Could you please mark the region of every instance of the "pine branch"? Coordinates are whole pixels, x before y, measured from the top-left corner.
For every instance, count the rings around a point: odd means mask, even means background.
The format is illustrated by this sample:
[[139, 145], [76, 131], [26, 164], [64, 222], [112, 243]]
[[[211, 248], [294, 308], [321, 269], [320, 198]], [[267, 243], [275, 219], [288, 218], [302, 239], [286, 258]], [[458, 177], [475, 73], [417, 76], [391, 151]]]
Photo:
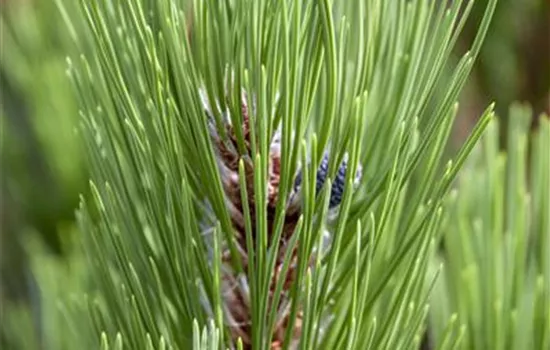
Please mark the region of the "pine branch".
[[[451, 339], [461, 338], [460, 347], [466, 349], [506, 348], [543, 349], [550, 345], [550, 294], [549, 283], [550, 279], [547, 250], [550, 240], [550, 228], [548, 224], [550, 180], [548, 151], [550, 139], [550, 129], [547, 117], [542, 117], [541, 127], [530, 136], [532, 113], [530, 108], [515, 104], [510, 109], [508, 142], [505, 152], [499, 150], [499, 124], [496, 120], [492, 122], [482, 141], [475, 149], [460, 177], [458, 187], [448, 201], [448, 214], [442, 227], [444, 248], [437, 260], [444, 262], [445, 266], [432, 299], [432, 316], [435, 336], [442, 348], [447, 348]], [[439, 326], [452, 316], [454, 322], [445, 331]]]
[[92, 198], [83, 200], [78, 215], [94, 287], [90, 305], [91, 330], [81, 341], [91, 347], [106, 346], [114, 338], [114, 347], [142, 348], [144, 344], [183, 348], [199, 344], [197, 326], [213, 322], [223, 346], [259, 349], [316, 348], [410, 348], [418, 345], [424, 327], [428, 291], [424, 282], [441, 224], [443, 203], [454, 178], [493, 114], [490, 107], [454, 161], [442, 170], [439, 166], [456, 110], [456, 102], [483, 41], [496, 1], [490, 1], [472, 48], [455, 67], [454, 75], [448, 80], [442, 73], [471, 6], [457, 0], [448, 7], [429, 1], [349, 2], [196, 1], [187, 10], [177, 1], [119, 1], [93, 0], [80, 3], [87, 26], [78, 39], [93, 50], [70, 62], [69, 75], [79, 95], [84, 138], [91, 168]]

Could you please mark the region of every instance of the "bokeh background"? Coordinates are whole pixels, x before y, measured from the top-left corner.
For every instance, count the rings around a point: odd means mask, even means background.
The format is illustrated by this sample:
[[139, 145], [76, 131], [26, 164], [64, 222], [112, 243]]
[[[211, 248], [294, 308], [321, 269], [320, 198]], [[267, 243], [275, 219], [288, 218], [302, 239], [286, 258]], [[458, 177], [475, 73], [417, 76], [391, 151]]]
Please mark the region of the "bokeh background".
[[[460, 141], [467, 135], [477, 118], [490, 102], [496, 102], [496, 111], [504, 126], [501, 135], [506, 135], [506, 128], [509, 106], [515, 101], [530, 104], [536, 116], [550, 112], [550, 0], [499, 0], [491, 26], [472, 75], [463, 93], [458, 121], [454, 132], [456, 142]], [[473, 12], [458, 44], [457, 51], [462, 52], [473, 39], [477, 25], [481, 19], [486, 1], [476, 1]], [[536, 127], [538, 118], [535, 118], [532, 126]]]
[[[4, 317], [5, 306], [16, 304], [30, 305], [35, 312], [39, 313], [37, 282], [29, 267], [27, 249], [29, 242], [41, 242], [51, 254], [61, 259], [72, 248], [72, 237], [78, 234], [73, 219], [80, 195], [86, 195], [88, 178], [81, 144], [77, 131], [79, 116], [74, 94], [65, 73], [67, 53], [75, 49], [72, 39], [76, 28], [66, 29], [62, 16], [73, 16], [71, 13], [60, 14], [53, 0], [0, 0], [0, 82], [1, 86], [0, 107], [0, 161], [0, 317]], [[465, 138], [486, 106], [494, 101], [505, 135], [509, 106], [514, 100], [531, 104], [535, 115], [545, 112], [550, 114], [550, 0], [500, 0], [491, 28], [476, 66], [462, 97], [451, 148], [458, 146]], [[471, 44], [486, 1], [477, 1], [471, 17], [457, 46], [457, 58]], [[3, 333], [0, 345], [5, 344], [7, 335]], [[535, 117], [532, 128], [538, 127]]]

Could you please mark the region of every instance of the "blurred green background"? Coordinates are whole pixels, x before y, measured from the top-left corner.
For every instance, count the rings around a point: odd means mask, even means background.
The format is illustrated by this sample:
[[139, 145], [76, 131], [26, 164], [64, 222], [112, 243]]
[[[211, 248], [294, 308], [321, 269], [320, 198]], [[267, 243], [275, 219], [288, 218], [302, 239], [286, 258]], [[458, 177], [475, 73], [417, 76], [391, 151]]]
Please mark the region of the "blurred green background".
[[[455, 140], [460, 141], [467, 135], [476, 119], [490, 102], [496, 101], [496, 111], [503, 124], [501, 135], [505, 135], [508, 115], [508, 108], [515, 101], [531, 104], [535, 116], [550, 112], [550, 0], [499, 0], [491, 26], [472, 75], [463, 93], [457, 125], [455, 129]], [[486, 0], [475, 2], [473, 12], [458, 44], [457, 51], [463, 51], [473, 39], [476, 27], [483, 15], [482, 11]], [[534, 118], [533, 126], [537, 126], [538, 118]]]
[[[67, 54], [75, 49], [71, 31], [66, 28], [54, 0], [2, 0], [0, 20], [1, 49], [0, 60], [1, 165], [0, 248], [0, 302], [3, 307], [16, 303], [30, 304], [35, 312], [39, 311], [36, 282], [30, 271], [26, 250], [27, 242], [39, 238], [52, 254], [61, 258], [70, 249], [71, 235], [76, 234], [73, 218], [79, 195], [86, 193], [87, 174], [77, 131], [78, 111], [71, 86], [65, 74]], [[508, 106], [514, 101], [530, 103], [536, 116], [543, 112], [550, 113], [550, 0], [500, 0], [492, 25], [474, 72], [463, 94], [453, 140], [457, 145], [464, 139], [479, 116], [490, 102], [497, 101], [496, 110], [501, 119], [502, 135], [506, 133]], [[474, 12], [457, 46], [457, 53], [462, 53], [471, 42], [485, 5], [485, 1], [477, 1], [474, 7]], [[537, 124], [535, 117], [533, 127]]]
[[[0, 30], [0, 74], [1, 94], [0, 98], [1, 166], [0, 191], [0, 295], [2, 326], [6, 323], [4, 319], [12, 307], [30, 304], [37, 320], [40, 310], [38, 284], [31, 271], [27, 249], [28, 241], [40, 240], [54, 256], [62, 256], [67, 242], [75, 232], [74, 211], [78, 204], [79, 194], [85, 192], [87, 178], [81, 146], [77, 133], [78, 111], [71, 85], [65, 74], [67, 52], [73, 49], [72, 41], [53, 1], [1, 1]], [[6, 329], [1, 326], [2, 338], [0, 348], [11, 348], [5, 344]]]

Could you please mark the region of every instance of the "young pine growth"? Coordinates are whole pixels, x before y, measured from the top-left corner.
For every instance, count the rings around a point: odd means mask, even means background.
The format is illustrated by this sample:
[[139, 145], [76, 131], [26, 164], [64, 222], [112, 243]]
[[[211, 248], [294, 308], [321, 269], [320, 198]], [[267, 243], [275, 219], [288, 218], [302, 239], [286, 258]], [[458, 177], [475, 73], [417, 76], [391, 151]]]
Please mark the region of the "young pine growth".
[[[295, 281], [297, 269], [297, 260], [298, 247], [294, 246], [291, 251], [287, 251], [292, 237], [302, 214], [302, 173], [298, 170], [290, 196], [286, 205], [281, 232], [276, 242], [273, 241], [278, 198], [281, 173], [281, 130], [276, 130], [270, 142], [268, 160], [267, 191], [267, 227], [268, 241], [278, 246], [278, 252], [275, 260], [274, 273], [270, 282], [267, 302], [270, 308], [276, 310], [275, 328], [271, 348], [280, 349], [284, 341], [285, 328], [288, 327], [290, 314], [290, 287]], [[250, 255], [246, 240], [246, 223], [253, 240], [257, 239], [254, 234], [259, 231], [255, 221], [254, 168], [250, 155], [252, 151], [250, 145], [251, 112], [246, 94], [243, 93], [241, 105], [243, 138], [246, 146], [243, 154], [239, 153], [236, 133], [227, 114], [223, 118], [227, 141], [215, 130], [214, 118], [211, 114], [212, 107], [205, 102], [204, 108], [206, 112], [213, 141], [225, 196], [225, 201], [231, 218], [242, 265], [245, 271], [249, 268]], [[251, 347], [250, 330], [251, 325], [250, 288], [246, 275], [239, 275], [231, 268], [230, 252], [227, 248], [222, 250], [223, 268], [222, 285], [225, 319], [231, 330], [235, 341], [240, 337], [245, 347]], [[340, 165], [330, 192], [329, 209], [335, 210], [341, 203], [346, 179], [347, 162], [345, 159]], [[317, 170], [315, 180], [315, 197], [317, 197], [327, 179], [329, 162], [328, 153], [325, 153]], [[298, 319], [295, 323], [294, 337], [299, 338], [301, 334], [301, 309], [297, 315]], [[279, 278], [284, 278], [277, 304], [273, 304]], [[290, 254], [290, 264], [282, 275], [286, 254]], [[359, 169], [355, 174], [354, 184], [358, 184], [362, 174]], [[240, 189], [241, 183], [246, 183], [246, 188]], [[310, 256], [310, 265], [314, 262]]]
[[334, 349], [388, 349], [417, 347], [424, 332], [429, 288], [424, 283], [447, 189], [493, 113], [489, 108], [469, 140], [443, 172], [439, 166], [456, 110], [456, 101], [482, 43], [496, 2], [490, 0], [474, 44], [447, 79], [447, 60], [472, 4], [454, 0], [449, 5], [434, 1], [193, 1], [186, 7], [176, 0], [94, 0], [80, 2], [88, 27], [79, 37], [93, 48], [91, 54], [70, 59], [69, 73], [81, 100], [82, 130], [92, 171], [91, 182], [93, 198], [83, 200], [78, 215], [92, 283], [87, 307], [79, 310], [90, 317], [90, 328], [80, 338], [89, 347], [158, 348]]

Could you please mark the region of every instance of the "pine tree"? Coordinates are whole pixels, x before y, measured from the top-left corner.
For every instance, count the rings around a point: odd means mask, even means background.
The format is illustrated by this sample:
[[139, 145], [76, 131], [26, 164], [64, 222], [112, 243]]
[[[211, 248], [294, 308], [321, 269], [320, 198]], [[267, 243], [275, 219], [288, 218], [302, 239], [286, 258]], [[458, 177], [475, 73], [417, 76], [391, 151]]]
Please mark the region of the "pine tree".
[[78, 214], [90, 271], [91, 293], [87, 309], [93, 330], [80, 340], [92, 349], [101, 343], [103, 348], [188, 348], [203, 326], [208, 326], [201, 346], [253, 349], [306, 348], [416, 348], [425, 329], [429, 288], [424, 282], [440, 226], [442, 209], [450, 185], [493, 114], [490, 107], [458, 154], [444, 169], [439, 166], [457, 108], [456, 101], [478, 53], [496, 3], [490, 2], [471, 50], [466, 53], [450, 78], [442, 73], [472, 4], [455, 1], [448, 6], [432, 1], [327, 1], [197, 1], [186, 7], [179, 1], [93, 1], [80, 3], [88, 27], [79, 39], [93, 49], [69, 62], [69, 74], [79, 94], [83, 134], [90, 162], [93, 199], [83, 199]]
[[[512, 105], [506, 147], [498, 149], [500, 126], [490, 105], [458, 152], [449, 159], [447, 143], [459, 107], [457, 102], [485, 37], [497, 1], [488, 0], [471, 47], [457, 62], [449, 59], [472, 9], [473, 1], [381, 0], [256, 1], [252, 0], [92, 0], [76, 2], [56, 0], [76, 49], [69, 54], [67, 74], [79, 98], [80, 130], [91, 172], [91, 196], [83, 196], [77, 214], [81, 244], [65, 266], [39, 254], [31, 254], [43, 295], [46, 342], [49, 348], [204, 349], [546, 349], [550, 347], [550, 265], [547, 252], [550, 242], [550, 128], [547, 115], [540, 118], [539, 128], [530, 134], [531, 110]], [[27, 329], [15, 317], [8, 328], [24, 339]], [[56, 297], [61, 313], [53, 312]]]

